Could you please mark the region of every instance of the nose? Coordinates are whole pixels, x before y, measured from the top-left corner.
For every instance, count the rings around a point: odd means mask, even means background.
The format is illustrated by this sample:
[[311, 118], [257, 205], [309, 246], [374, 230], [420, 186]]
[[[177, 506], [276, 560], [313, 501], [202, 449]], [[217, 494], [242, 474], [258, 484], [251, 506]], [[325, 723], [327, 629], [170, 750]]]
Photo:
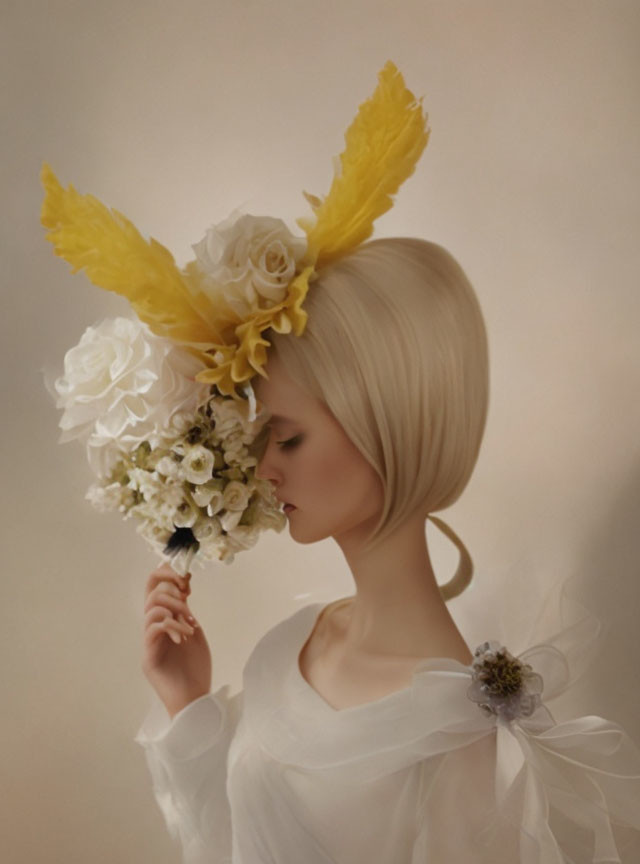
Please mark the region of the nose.
[[270, 481], [276, 485], [280, 485], [282, 478], [281, 473], [274, 464], [272, 458], [273, 448], [271, 442], [271, 435], [269, 435], [261, 455], [255, 468], [255, 474], [256, 478]]

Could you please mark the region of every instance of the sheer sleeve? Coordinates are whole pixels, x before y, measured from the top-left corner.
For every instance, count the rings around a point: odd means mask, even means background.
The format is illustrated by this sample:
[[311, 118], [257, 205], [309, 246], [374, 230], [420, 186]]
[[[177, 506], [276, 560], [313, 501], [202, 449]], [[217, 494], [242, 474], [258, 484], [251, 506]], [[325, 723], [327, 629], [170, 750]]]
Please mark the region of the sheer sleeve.
[[477, 647], [471, 667], [438, 659], [424, 662], [413, 699], [426, 707], [437, 697], [436, 686], [451, 683], [451, 693], [442, 692], [442, 706], [449, 715], [447, 722], [427, 736], [422, 746], [423, 753], [448, 751], [431, 774], [425, 762], [418, 813], [420, 829], [412, 864], [428, 864], [435, 860], [459, 860], [471, 864], [631, 864], [636, 861], [640, 834], [640, 748], [619, 724], [593, 714], [556, 723], [547, 703], [566, 690], [587, 667], [584, 654], [589, 654], [599, 634], [598, 620], [583, 607], [582, 617], [543, 643], [536, 644], [514, 658], [500, 642], [486, 642]]
[[232, 852], [230, 807], [226, 791], [228, 752], [242, 712], [243, 690], [229, 699], [227, 692], [228, 684], [216, 691], [194, 700], [171, 719], [162, 702], [153, 694], [151, 707], [135, 737], [135, 741], [143, 747], [152, 781], [153, 792], [170, 834], [181, 845], [184, 864], [230, 864]]

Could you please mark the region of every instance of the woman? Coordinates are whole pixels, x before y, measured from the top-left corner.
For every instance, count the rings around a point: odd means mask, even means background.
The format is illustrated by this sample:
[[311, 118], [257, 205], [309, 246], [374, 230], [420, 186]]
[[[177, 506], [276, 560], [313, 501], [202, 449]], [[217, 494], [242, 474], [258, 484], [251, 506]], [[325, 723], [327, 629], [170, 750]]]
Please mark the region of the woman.
[[[147, 584], [144, 672], [165, 706], [154, 706], [135, 739], [145, 747], [160, 807], [188, 862], [408, 862], [552, 862], [593, 860], [587, 828], [595, 826], [598, 851], [616, 855], [608, 815], [597, 802], [601, 793], [615, 816], [635, 817], [600, 771], [638, 773], [638, 754], [628, 737], [601, 767], [582, 754], [583, 766], [575, 768], [577, 745], [535, 700], [536, 677], [510, 716], [500, 713], [506, 703], [481, 708], [469, 696], [474, 656], [450, 615], [430, 562], [424, 527], [426, 515], [450, 505], [463, 491], [475, 466], [488, 410], [487, 338], [477, 299], [461, 268], [442, 247], [417, 239], [391, 238], [367, 243], [324, 270], [308, 299], [309, 323], [300, 340], [274, 333], [265, 378], [255, 384], [256, 396], [269, 412], [269, 436], [256, 473], [271, 482], [288, 515], [291, 538], [305, 545], [332, 536], [341, 548], [356, 584], [356, 594], [326, 606], [311, 603], [271, 629], [257, 644], [244, 669], [243, 690], [230, 700], [223, 689], [211, 694], [211, 655], [202, 629], [187, 624], [189, 584], [165, 566], [152, 574]], [[494, 721], [523, 721], [530, 716], [565, 744], [541, 787], [535, 757], [508, 785], [498, 778], [513, 765], [505, 751], [522, 732], [505, 730]], [[550, 827], [545, 810], [547, 799], [558, 808], [554, 815], [574, 819], [569, 834]], [[595, 732], [615, 737], [617, 727], [600, 718]], [[638, 776], [628, 787], [638, 810]], [[590, 793], [592, 781], [601, 782], [603, 792]], [[554, 784], [567, 787], [554, 798]], [[553, 690], [553, 673], [544, 682]]]
[[[143, 669], [157, 696], [136, 737], [147, 756], [158, 804], [188, 864], [441, 864], [559, 864], [596, 861], [619, 862], [624, 838], [614, 826], [640, 830], [640, 751], [618, 725], [593, 715], [557, 724], [546, 705], [575, 679], [574, 662], [592, 640], [591, 616], [515, 657], [501, 644], [488, 641], [470, 650], [445, 604], [468, 584], [471, 566], [465, 547], [434, 514], [458, 500], [476, 464], [487, 414], [488, 364], [485, 328], [477, 299], [459, 264], [443, 248], [422, 240], [395, 238], [364, 243], [427, 144], [426, 116], [393, 64], [387, 63], [372, 98], [360, 106], [329, 194], [324, 200], [308, 195], [315, 219], [299, 221], [307, 240], [292, 236], [280, 220], [245, 215], [214, 226], [194, 248], [197, 259], [179, 270], [167, 248], [144, 239], [123, 215], [60, 184], [48, 165], [41, 176], [47, 193], [40, 216], [57, 253], [99, 285], [128, 297], [142, 324], [115, 321], [121, 337], [116, 351], [110, 329], [105, 350], [82, 344], [77, 380], [56, 385], [67, 410], [63, 422], [67, 431], [88, 436], [105, 474], [94, 500], [142, 515], [148, 537], [188, 560], [202, 547], [228, 556], [236, 542], [250, 542], [255, 522], [239, 525], [257, 477], [284, 503], [292, 538], [301, 544], [334, 537], [355, 580], [356, 594], [328, 605], [309, 604], [272, 628], [258, 642], [244, 666], [242, 691], [229, 699], [225, 686], [211, 694], [211, 656], [206, 637], [188, 609], [189, 582], [166, 564], [149, 576], [146, 590]], [[191, 375], [244, 407], [256, 395], [270, 416], [267, 440], [252, 440], [257, 456], [243, 453], [244, 428], [223, 452], [171, 447], [173, 423], [197, 393]], [[424, 518], [431, 518], [461, 549], [459, 572], [440, 590], [436, 581], [425, 538]], [[224, 437], [205, 402], [188, 415], [185, 435]], [[235, 499], [218, 525], [217, 509], [232, 483]], [[95, 411], [87, 401], [86, 376], [99, 403]], [[139, 364], [156, 351], [160, 361], [149, 369]], [[232, 451], [242, 466], [224, 467]], [[175, 348], [177, 365], [162, 365]]]

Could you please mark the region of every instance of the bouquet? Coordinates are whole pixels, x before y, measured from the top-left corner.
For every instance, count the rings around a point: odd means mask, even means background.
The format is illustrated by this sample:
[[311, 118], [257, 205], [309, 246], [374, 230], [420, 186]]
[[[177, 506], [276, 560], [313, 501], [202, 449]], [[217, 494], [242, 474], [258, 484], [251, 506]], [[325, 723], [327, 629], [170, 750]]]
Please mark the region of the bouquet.
[[86, 329], [79, 343], [65, 354], [64, 373], [49, 387], [63, 411], [61, 441], [76, 439], [85, 443], [89, 463], [96, 477], [85, 496], [99, 511], [119, 511], [125, 519], [135, 516], [141, 536], [183, 576], [195, 560], [201, 564], [214, 559], [232, 564], [236, 552], [253, 547], [261, 531], [271, 528], [280, 533], [287, 523], [270, 483], [254, 476], [263, 446], [266, 416], [259, 411], [250, 381], [244, 384], [244, 399], [236, 400], [220, 394], [214, 386], [194, 380], [203, 364], [180, 345], [155, 335], [139, 319], [115, 318]]

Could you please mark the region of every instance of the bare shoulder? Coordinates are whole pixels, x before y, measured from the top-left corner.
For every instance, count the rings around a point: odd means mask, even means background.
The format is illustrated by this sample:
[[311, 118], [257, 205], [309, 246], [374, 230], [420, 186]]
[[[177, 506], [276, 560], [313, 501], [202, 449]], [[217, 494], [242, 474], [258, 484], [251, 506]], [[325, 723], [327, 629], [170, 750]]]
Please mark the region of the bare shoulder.
[[[457, 660], [465, 665], [470, 665], [473, 659], [471, 650], [458, 630], [454, 628], [436, 633], [435, 638], [430, 638], [421, 646], [416, 645], [414, 653], [390, 653], [384, 656], [378, 655], [371, 659], [396, 668], [401, 675], [410, 674], [418, 663], [430, 657], [445, 657]], [[348, 629], [354, 596], [337, 599], [325, 607], [318, 619], [313, 634], [314, 645], [327, 649], [344, 643], [344, 636]]]
[[393, 692], [411, 687], [415, 666], [425, 657], [400, 655], [369, 655], [359, 651], [346, 643], [344, 637], [349, 617], [348, 610], [353, 598], [341, 598], [323, 609], [312, 632], [299, 655], [299, 669], [309, 684], [334, 709], [341, 710], [377, 700]]
[[344, 630], [348, 619], [348, 610], [354, 601], [354, 597], [341, 598], [327, 605], [322, 612], [318, 623], [324, 628], [328, 628]]

